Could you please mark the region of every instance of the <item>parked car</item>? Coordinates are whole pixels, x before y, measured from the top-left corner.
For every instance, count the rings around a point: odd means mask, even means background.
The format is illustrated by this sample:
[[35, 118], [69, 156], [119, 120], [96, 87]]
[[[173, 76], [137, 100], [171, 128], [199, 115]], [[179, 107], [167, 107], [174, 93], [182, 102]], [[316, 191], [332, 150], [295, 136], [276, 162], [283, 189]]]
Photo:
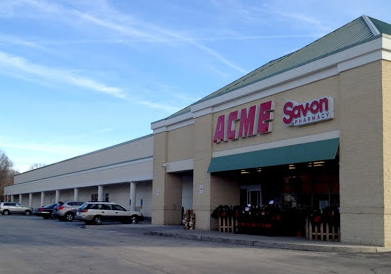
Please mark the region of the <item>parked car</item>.
[[19, 214], [31, 215], [33, 211], [33, 208], [24, 206], [18, 203], [12, 202], [1, 202], [0, 205], [0, 212], [2, 215]]
[[134, 224], [144, 219], [142, 213], [137, 211], [130, 211], [115, 203], [111, 202], [86, 202], [81, 205], [76, 214], [76, 219], [84, 221], [87, 224], [92, 224], [99, 225], [106, 221], [118, 221], [124, 223], [130, 222]]
[[52, 213], [54, 209], [57, 205], [60, 205], [64, 203], [60, 202], [58, 203], [54, 203], [38, 208], [34, 211], [34, 215], [42, 217], [45, 219], [48, 219], [53, 218]]
[[52, 215], [54, 218], [58, 218], [61, 221], [69, 221], [69, 222], [73, 221], [77, 211], [79, 208], [84, 202], [70, 201], [72, 202], [66, 202], [61, 205], [57, 205], [53, 210]]

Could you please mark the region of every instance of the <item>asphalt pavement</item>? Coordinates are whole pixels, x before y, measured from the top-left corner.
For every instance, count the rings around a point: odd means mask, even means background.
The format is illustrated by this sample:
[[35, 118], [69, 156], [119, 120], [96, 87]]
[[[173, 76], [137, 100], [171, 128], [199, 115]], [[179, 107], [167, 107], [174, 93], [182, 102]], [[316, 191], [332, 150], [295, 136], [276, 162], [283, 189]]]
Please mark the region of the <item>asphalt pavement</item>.
[[280, 237], [270, 237], [225, 233], [213, 231], [184, 230], [182, 226], [158, 226], [145, 223], [135, 224], [125, 224], [105, 222], [101, 225], [86, 225], [82, 222], [61, 222], [57, 220], [46, 220], [33, 216], [13, 216], [0, 216], [0, 274], [24, 273], [29, 274], [56, 273], [78, 274], [83, 273], [103, 274], [112, 273], [120, 274], [125, 273], [141, 274], [150, 273], [168, 274], [197, 273], [244, 273], [301, 274], [305, 273], [328, 274], [362, 274], [373, 273], [380, 274], [391, 273], [391, 253], [366, 253], [362, 248], [359, 254], [357, 248], [351, 253], [345, 253], [346, 249], [342, 249], [338, 252], [324, 252], [308, 251], [299, 246], [302, 242], [316, 246], [325, 245], [340, 245], [340, 243], [313, 243], [300, 238]]
[[[174, 225], [152, 225], [148, 220], [136, 225], [115, 225], [111, 226], [111, 229], [116, 231], [125, 233], [128, 231], [127, 226], [132, 226], [133, 231], [135, 229], [143, 231], [143, 234], [166, 237], [171, 237], [180, 239], [210, 242], [223, 243], [237, 245], [250, 246], [264, 248], [271, 248], [323, 252], [354, 253], [372, 253], [391, 252], [391, 248], [376, 246], [357, 245], [338, 242], [319, 241], [309, 240], [302, 237], [269, 236], [240, 234], [224, 232], [199, 230], [186, 230], [180, 225], [172, 226]], [[93, 226], [88, 227], [94, 229], [99, 229], [99, 227]]]

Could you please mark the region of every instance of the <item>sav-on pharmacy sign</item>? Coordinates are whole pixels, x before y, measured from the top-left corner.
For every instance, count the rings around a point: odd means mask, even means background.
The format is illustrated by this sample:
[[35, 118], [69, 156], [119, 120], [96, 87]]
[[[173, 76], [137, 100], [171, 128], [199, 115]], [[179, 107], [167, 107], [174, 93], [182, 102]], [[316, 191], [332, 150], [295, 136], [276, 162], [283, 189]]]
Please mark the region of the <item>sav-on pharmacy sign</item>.
[[300, 126], [304, 125], [332, 119], [334, 118], [334, 101], [332, 97], [327, 96], [322, 98], [310, 101], [300, 104], [294, 101], [289, 101], [284, 104], [283, 111], [284, 116], [283, 123], [288, 126]]

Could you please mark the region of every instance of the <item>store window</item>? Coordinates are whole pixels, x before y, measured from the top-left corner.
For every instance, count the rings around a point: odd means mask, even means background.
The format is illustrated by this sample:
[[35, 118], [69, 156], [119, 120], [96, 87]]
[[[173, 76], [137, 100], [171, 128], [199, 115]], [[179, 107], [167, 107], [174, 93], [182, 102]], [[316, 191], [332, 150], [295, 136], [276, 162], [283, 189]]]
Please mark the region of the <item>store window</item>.
[[[91, 202], [97, 202], [98, 200], [98, 194], [91, 194]], [[106, 193], [104, 199], [105, 202], [109, 202], [109, 193]]]
[[250, 204], [253, 206], [259, 205], [265, 205], [271, 203], [278, 205], [281, 209], [286, 210], [297, 208], [310, 207], [320, 209], [330, 206], [335, 207], [339, 207], [339, 162], [337, 158], [336, 160], [321, 161], [260, 168], [219, 173], [218, 175], [239, 181], [241, 186], [240, 195], [240, 205], [243, 206]]

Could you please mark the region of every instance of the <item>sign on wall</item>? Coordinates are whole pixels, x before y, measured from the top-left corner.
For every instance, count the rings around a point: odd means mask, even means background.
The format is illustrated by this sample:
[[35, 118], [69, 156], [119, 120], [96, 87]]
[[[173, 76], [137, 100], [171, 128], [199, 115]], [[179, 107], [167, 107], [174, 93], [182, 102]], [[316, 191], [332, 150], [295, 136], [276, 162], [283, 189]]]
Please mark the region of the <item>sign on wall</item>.
[[332, 119], [334, 118], [334, 98], [326, 96], [322, 98], [306, 102], [300, 104], [294, 101], [289, 101], [284, 104], [283, 111], [284, 116], [283, 123], [288, 126], [300, 126], [304, 125]]
[[[273, 100], [255, 105], [218, 116], [214, 134], [213, 142], [217, 144], [223, 141], [236, 140], [240, 138], [244, 138], [254, 136], [261, 134], [270, 133], [272, 130], [272, 122], [274, 118], [275, 105]], [[327, 96], [302, 103], [291, 101], [286, 102], [283, 107], [283, 123], [287, 126], [301, 126], [319, 122], [329, 120], [334, 118], [334, 98]]]
[[274, 101], [270, 101], [239, 110], [234, 111], [228, 114], [220, 115], [217, 120], [213, 142], [218, 144], [222, 141], [234, 140], [247, 137], [268, 133], [272, 131], [272, 122], [274, 115]]

